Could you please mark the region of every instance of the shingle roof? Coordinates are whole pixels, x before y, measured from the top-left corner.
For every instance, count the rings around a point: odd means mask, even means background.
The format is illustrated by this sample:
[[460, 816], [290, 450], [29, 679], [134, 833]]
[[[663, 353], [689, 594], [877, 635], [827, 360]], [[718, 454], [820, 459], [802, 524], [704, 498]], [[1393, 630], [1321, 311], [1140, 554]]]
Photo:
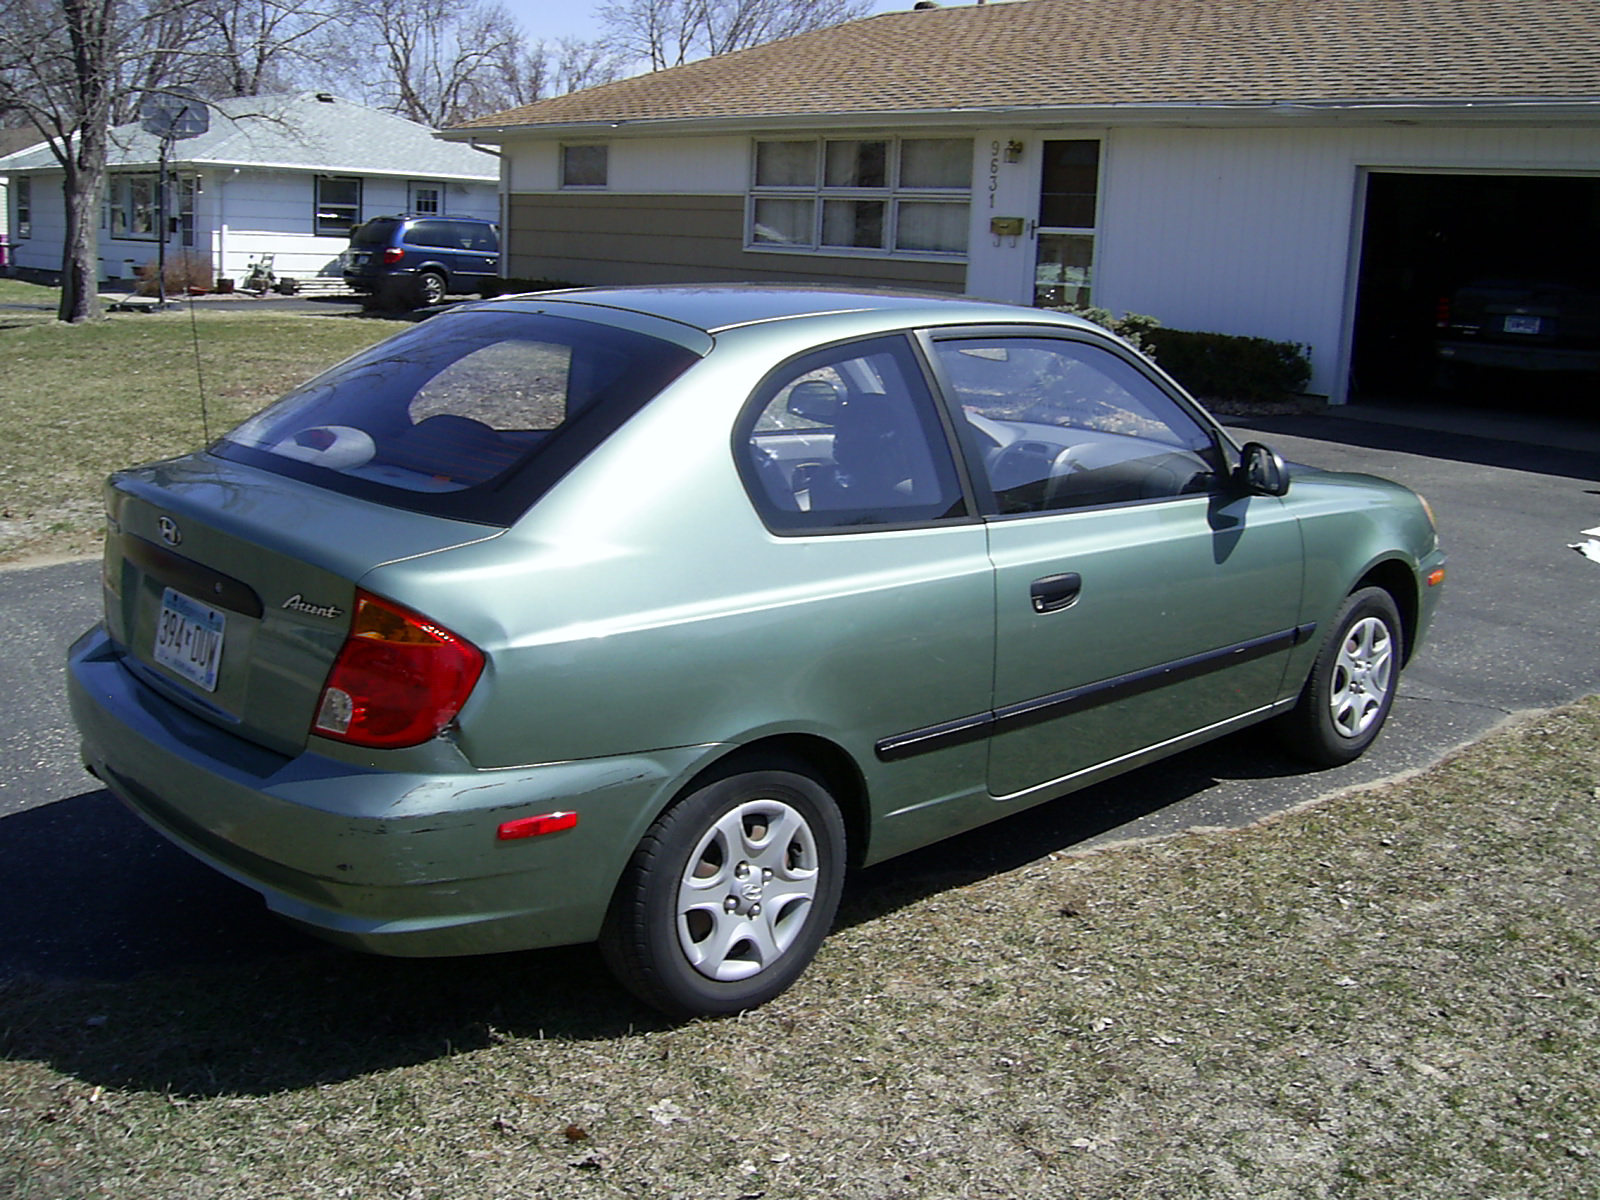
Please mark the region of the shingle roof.
[[890, 13], [547, 100], [453, 127], [461, 131], [591, 123], [761, 118], [1091, 106], [1353, 104], [1528, 100], [1568, 102], [1600, 99], [1600, 0], [1024, 0], [1014, 3]]
[[[493, 159], [466, 146], [441, 142], [428, 127], [323, 93], [310, 92], [223, 100], [213, 103], [209, 131], [176, 144], [171, 156], [174, 163], [228, 166], [261, 166], [367, 175], [402, 175], [490, 181], [498, 177], [498, 165]], [[158, 140], [135, 123], [113, 129], [108, 155], [111, 166], [155, 165], [158, 161]], [[6, 170], [51, 169], [58, 165], [47, 146], [38, 146], [4, 159]]]

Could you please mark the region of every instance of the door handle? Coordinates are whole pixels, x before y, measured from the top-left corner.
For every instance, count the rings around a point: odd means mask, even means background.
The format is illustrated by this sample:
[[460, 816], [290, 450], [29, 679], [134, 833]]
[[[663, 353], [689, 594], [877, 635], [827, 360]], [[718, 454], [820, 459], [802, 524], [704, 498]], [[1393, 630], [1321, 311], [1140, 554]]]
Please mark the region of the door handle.
[[1079, 573], [1065, 573], [1045, 577], [1033, 581], [1030, 590], [1032, 608], [1037, 613], [1043, 614], [1062, 610], [1070, 607], [1078, 600], [1083, 585]]

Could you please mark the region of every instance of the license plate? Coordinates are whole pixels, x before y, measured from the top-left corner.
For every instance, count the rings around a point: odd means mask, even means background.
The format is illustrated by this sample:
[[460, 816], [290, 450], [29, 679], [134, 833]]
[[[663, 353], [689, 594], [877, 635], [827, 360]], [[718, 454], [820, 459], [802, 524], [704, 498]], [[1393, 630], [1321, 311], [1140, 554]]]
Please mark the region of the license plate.
[[225, 615], [167, 587], [164, 591], [157, 627], [154, 649], [155, 661], [207, 691], [215, 691], [224, 639]]
[[1503, 329], [1505, 333], [1522, 334], [1539, 334], [1541, 327], [1541, 321], [1539, 317], [1520, 315], [1506, 315], [1504, 319]]

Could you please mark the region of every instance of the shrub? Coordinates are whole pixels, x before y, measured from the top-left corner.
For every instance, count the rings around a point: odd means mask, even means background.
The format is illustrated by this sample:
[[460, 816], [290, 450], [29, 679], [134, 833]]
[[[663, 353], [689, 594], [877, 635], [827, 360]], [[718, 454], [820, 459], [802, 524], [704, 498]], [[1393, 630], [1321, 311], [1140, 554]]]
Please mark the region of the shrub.
[[1056, 306], [1054, 310], [1076, 316], [1100, 326], [1121, 337], [1146, 356], [1155, 358], [1149, 335], [1161, 325], [1158, 319], [1147, 315], [1129, 313], [1119, 317], [1108, 309], [1085, 305], [1081, 306]]
[[1265, 338], [1154, 328], [1146, 334], [1159, 365], [1199, 398], [1252, 399], [1278, 399], [1303, 392], [1312, 375], [1307, 346], [1299, 343], [1274, 341]]
[[501, 278], [487, 282], [480, 290], [482, 296], [486, 298], [530, 292], [573, 288], [579, 285], [566, 281], [546, 279]]
[[[168, 255], [165, 264], [165, 289], [167, 296], [182, 295], [192, 291], [198, 292], [209, 291], [213, 286], [213, 270], [209, 257], [182, 251]], [[158, 262], [151, 260], [137, 268], [139, 283], [136, 294], [148, 296], [158, 295], [159, 289], [157, 285]]]

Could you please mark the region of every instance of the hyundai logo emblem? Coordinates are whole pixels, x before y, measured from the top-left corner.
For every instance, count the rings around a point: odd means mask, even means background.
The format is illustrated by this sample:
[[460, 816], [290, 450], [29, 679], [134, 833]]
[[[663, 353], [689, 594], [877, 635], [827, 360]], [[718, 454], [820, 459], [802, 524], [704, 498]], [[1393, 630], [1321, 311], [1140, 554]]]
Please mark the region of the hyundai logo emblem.
[[161, 539], [170, 546], [176, 547], [182, 543], [183, 537], [181, 530], [175, 521], [169, 517], [161, 516], [158, 522], [158, 528]]

